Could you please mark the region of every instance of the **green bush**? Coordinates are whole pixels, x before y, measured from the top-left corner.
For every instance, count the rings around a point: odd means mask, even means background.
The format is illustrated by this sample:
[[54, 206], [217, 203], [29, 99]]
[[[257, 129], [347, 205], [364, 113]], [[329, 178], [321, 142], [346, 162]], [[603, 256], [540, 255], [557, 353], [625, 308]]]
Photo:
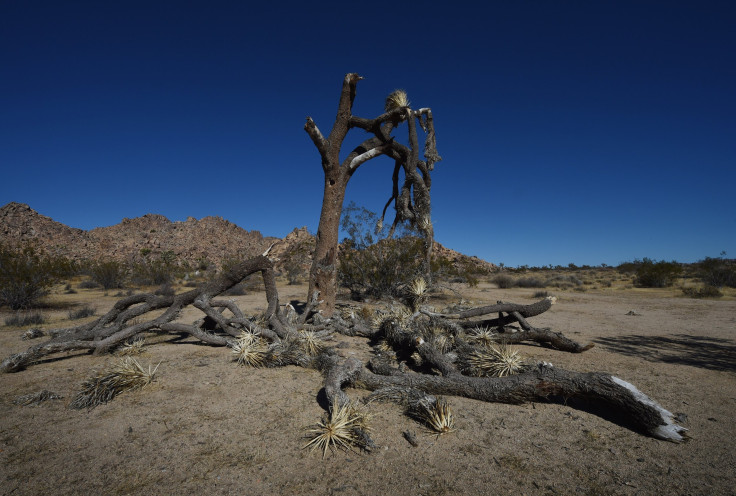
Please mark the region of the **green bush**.
[[523, 288], [545, 288], [545, 282], [540, 279], [536, 277], [523, 277], [516, 280], [516, 286]]
[[88, 269], [91, 279], [97, 284], [107, 290], [111, 289], [122, 288], [129, 271], [128, 267], [125, 263], [115, 260], [98, 260], [90, 265]]
[[[387, 230], [378, 224], [378, 215], [352, 203], [343, 210], [342, 228], [349, 236], [342, 242], [338, 259], [338, 277], [340, 285], [349, 289], [353, 298], [361, 299], [367, 296], [378, 298], [387, 296], [401, 297], [405, 286], [426, 273], [425, 256], [425, 241], [417, 236], [408, 228], [401, 226], [397, 231], [397, 238], [386, 238]], [[438, 260], [434, 268], [441, 271], [443, 263]]]
[[695, 264], [696, 272], [699, 277], [707, 286], [717, 287], [736, 287], [736, 261], [722, 258], [715, 258], [707, 257]]
[[495, 283], [498, 288], [505, 289], [515, 287], [515, 282], [514, 278], [509, 275], [505, 274], [496, 274], [491, 280], [491, 282]]
[[556, 275], [549, 278], [545, 281], [545, 286], [557, 287], [562, 289], [569, 288], [574, 286], [576, 287], [582, 285], [584, 282], [577, 277], [573, 275]]
[[702, 287], [697, 288], [691, 287], [683, 287], [682, 290], [683, 294], [692, 298], [715, 298], [723, 296], [722, 292], [716, 287], [711, 285], [707, 285]]
[[675, 281], [682, 273], [682, 266], [678, 263], [674, 261], [670, 262], [662, 261], [656, 262], [645, 257], [640, 263], [636, 271], [635, 284], [640, 287], [657, 288], [667, 287], [673, 285]]
[[15, 310], [33, 307], [43, 297], [48, 294], [49, 288], [73, 272], [73, 265], [67, 258], [51, 256], [31, 244], [27, 244], [17, 248], [12, 248], [0, 243], [0, 305], [6, 305]]
[[133, 265], [131, 271], [131, 279], [133, 283], [141, 285], [154, 286], [159, 286], [170, 283], [173, 281], [177, 268], [171, 256], [168, 256], [166, 251], [159, 259], [146, 259]]

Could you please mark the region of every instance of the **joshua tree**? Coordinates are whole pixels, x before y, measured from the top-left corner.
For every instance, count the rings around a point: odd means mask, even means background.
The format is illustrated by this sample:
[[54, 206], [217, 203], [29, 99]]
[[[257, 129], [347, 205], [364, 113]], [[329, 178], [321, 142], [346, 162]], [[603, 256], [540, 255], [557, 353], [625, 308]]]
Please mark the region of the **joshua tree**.
[[[17, 372], [51, 355], [80, 349], [104, 354], [146, 334], [186, 334], [208, 344], [230, 347], [240, 365], [315, 367], [324, 373], [324, 393], [331, 406], [329, 416], [310, 431], [313, 436], [306, 446], [326, 452], [329, 448], [358, 446], [370, 451], [372, 444], [364, 416], [344, 391], [345, 386], [360, 387], [374, 391], [369, 400], [391, 400], [407, 405], [410, 412], [440, 434], [453, 431], [452, 413], [446, 401], [437, 395], [456, 395], [489, 402], [512, 403], [580, 399], [622, 416], [633, 428], [660, 439], [682, 442], [686, 429], [676, 424], [676, 417], [631, 384], [608, 374], [567, 371], [544, 362], [526, 362], [507, 344], [531, 341], [576, 354], [591, 349], [548, 329], [534, 327], [527, 321], [550, 309], [555, 299], [550, 297], [528, 305], [499, 302], [494, 305], [440, 313], [427, 306], [427, 284], [419, 279], [410, 286], [406, 309], [379, 310], [369, 315], [356, 308], [334, 313], [336, 287], [335, 264], [339, 220], [346, 184], [358, 166], [383, 153], [395, 160], [392, 194], [383, 211], [393, 202], [397, 211], [393, 224], [409, 221], [425, 233], [430, 257], [433, 233], [430, 218], [430, 170], [439, 157], [436, 152], [430, 109], [411, 110], [402, 91], [389, 96], [385, 113], [370, 121], [350, 115], [358, 76], [350, 73], [345, 78], [336, 121], [328, 138], [324, 138], [310, 118], [305, 127], [321, 154], [325, 176], [325, 192], [307, 308], [300, 316], [291, 305], [280, 306], [272, 262], [266, 253], [231, 266], [203, 286], [175, 295], [136, 294], [120, 299], [108, 312], [91, 322], [64, 329], [48, 330], [48, 339], [7, 357], [0, 364], [0, 372]], [[130, 359], [123, 367], [89, 380], [72, 406], [87, 408], [110, 400], [122, 387], [143, 387], [152, 379], [155, 369], [146, 370]], [[255, 272], [261, 274], [269, 307], [260, 318], [246, 316], [234, 301], [216, 298]], [[353, 357], [344, 360], [325, 340], [332, 332], [367, 339], [364, 344], [374, 343], [374, 357], [366, 364]], [[349, 129], [356, 126], [374, 134], [339, 163], [339, 148]], [[409, 147], [397, 144], [389, 134], [403, 120], [409, 126]], [[179, 321], [180, 310], [190, 305], [202, 311], [203, 317], [190, 324]], [[419, 160], [415, 117], [427, 134], [423, 161]], [[53, 397], [54, 393], [45, 391], [18, 399], [23, 404]], [[322, 314], [311, 312], [320, 292], [326, 309]], [[404, 171], [404, 184], [399, 188], [400, 170]]]
[[[391, 195], [383, 210], [380, 222], [382, 222], [387, 208], [393, 201], [396, 213], [392, 226], [392, 232], [398, 223], [406, 221], [420, 230], [426, 237], [427, 277], [429, 277], [429, 263], [433, 241], [433, 230], [431, 220], [430, 190], [431, 184], [430, 172], [436, 163], [441, 159], [436, 150], [435, 136], [431, 109], [423, 108], [416, 110], [410, 108], [406, 93], [402, 90], [395, 91], [387, 97], [384, 113], [373, 119], [366, 119], [352, 115], [352, 107], [356, 92], [357, 82], [362, 79], [358, 74], [349, 73], [344, 78], [337, 115], [330, 134], [325, 138], [310, 116], [306, 120], [305, 129], [320, 153], [324, 177], [324, 194], [312, 267], [310, 273], [308, 300], [316, 301], [319, 294], [323, 316], [331, 316], [334, 311], [337, 288], [337, 258], [339, 226], [346, 188], [351, 177], [362, 164], [378, 156], [385, 155], [394, 159], [393, 184]], [[373, 135], [354, 149], [344, 160], [340, 161], [339, 154], [343, 142], [351, 128], [359, 128]], [[409, 146], [398, 143], [391, 135], [392, 130], [406, 120], [409, 130]], [[419, 158], [417, 131], [417, 121], [427, 135], [423, 151], [424, 161]], [[400, 174], [403, 169], [404, 181], [400, 186]]]

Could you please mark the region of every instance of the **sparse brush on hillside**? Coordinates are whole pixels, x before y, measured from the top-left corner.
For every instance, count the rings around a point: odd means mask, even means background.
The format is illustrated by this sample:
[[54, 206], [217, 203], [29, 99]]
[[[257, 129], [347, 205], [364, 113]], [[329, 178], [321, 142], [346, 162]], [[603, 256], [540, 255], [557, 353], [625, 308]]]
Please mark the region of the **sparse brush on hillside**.
[[725, 286], [734, 288], [736, 285], [736, 260], [732, 260], [721, 258], [715, 258], [707, 257], [695, 264], [696, 273], [705, 284], [705, 285], [717, 288]]
[[640, 287], [659, 288], [667, 287], [673, 285], [675, 281], [682, 273], [682, 266], [678, 263], [674, 261], [670, 262], [662, 261], [656, 262], [648, 258], [644, 258], [640, 263], [636, 271], [636, 275], [635, 284]]
[[73, 273], [74, 269], [72, 262], [65, 258], [53, 256], [41, 250], [31, 243], [15, 248], [0, 244], [0, 305], [6, 305], [15, 310], [30, 308], [37, 304], [41, 298], [48, 294], [49, 289], [65, 277]]
[[131, 279], [133, 283], [141, 285], [156, 286], [167, 284], [172, 282], [178, 268], [175, 262], [175, 253], [168, 251], [160, 254], [159, 258], [149, 257], [145, 257], [143, 261], [133, 264], [131, 272]]
[[124, 283], [129, 271], [128, 266], [123, 262], [116, 260], [98, 260], [90, 264], [87, 270], [92, 281], [101, 286], [106, 290], [120, 288], [124, 287]]

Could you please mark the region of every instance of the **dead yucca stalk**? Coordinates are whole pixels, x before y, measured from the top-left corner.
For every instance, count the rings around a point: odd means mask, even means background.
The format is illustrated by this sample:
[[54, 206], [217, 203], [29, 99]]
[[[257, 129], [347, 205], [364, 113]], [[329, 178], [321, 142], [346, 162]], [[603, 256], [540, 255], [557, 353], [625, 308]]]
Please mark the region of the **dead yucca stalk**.
[[45, 401], [50, 400], [62, 399], [64, 397], [51, 391], [46, 390], [42, 390], [37, 392], [17, 397], [13, 402], [15, 404], [21, 406], [37, 406], [41, 403]]
[[152, 369], [150, 365], [147, 370], [133, 357], [125, 357], [122, 361], [110, 370], [88, 380], [82, 384], [82, 389], [70, 404], [70, 408], [81, 409], [85, 408], [90, 409], [110, 401], [116, 396], [122, 392], [144, 388], [153, 381], [156, 372], [159, 365]]
[[402, 89], [397, 89], [388, 95], [385, 102], [385, 111], [389, 112], [396, 109], [404, 107], [408, 107], [410, 104], [406, 91]]
[[333, 400], [328, 417], [324, 418], [317, 424], [309, 429], [307, 437], [311, 440], [302, 447], [312, 450], [319, 449], [325, 458], [328, 449], [334, 452], [336, 448], [351, 452], [353, 447], [364, 447], [364, 434], [369, 430], [368, 425], [369, 416], [348, 401], [340, 406]]
[[451, 407], [443, 397], [426, 396], [415, 402], [410, 402], [410, 414], [425, 424], [431, 430], [440, 435], [454, 431], [454, 426], [455, 422]]

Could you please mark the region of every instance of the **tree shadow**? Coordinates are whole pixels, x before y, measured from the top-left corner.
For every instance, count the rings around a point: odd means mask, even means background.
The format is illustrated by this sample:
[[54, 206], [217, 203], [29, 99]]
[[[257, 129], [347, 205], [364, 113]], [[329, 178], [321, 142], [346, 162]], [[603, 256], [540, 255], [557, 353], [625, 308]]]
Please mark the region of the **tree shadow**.
[[596, 343], [601, 345], [607, 350], [629, 356], [639, 357], [649, 361], [657, 361], [667, 363], [686, 365], [720, 371], [736, 371], [736, 343], [728, 339], [688, 335], [689, 334], [677, 334], [669, 336], [653, 336], [629, 335], [594, 339]]

